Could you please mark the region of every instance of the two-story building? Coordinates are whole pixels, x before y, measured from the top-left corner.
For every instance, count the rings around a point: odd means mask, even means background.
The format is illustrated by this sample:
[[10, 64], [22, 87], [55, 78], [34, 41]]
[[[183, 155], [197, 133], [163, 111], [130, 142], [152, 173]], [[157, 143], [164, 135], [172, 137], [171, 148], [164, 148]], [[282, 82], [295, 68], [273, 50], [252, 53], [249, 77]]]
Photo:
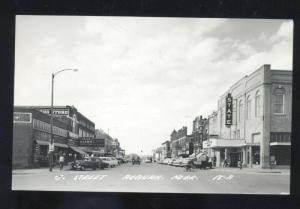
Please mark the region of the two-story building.
[[[203, 142], [203, 146], [208, 152], [211, 157], [216, 156], [217, 162], [217, 166], [221, 166], [224, 159], [228, 160], [232, 166], [237, 166], [237, 162], [242, 161], [244, 167], [255, 167], [268, 168], [275, 163], [277, 167], [285, 167], [290, 165], [291, 133], [292, 101], [292, 71], [271, 69], [271, 65], [263, 65], [262, 67], [237, 82], [226, 92], [219, 98], [218, 105], [218, 110], [208, 117], [208, 140]], [[228, 97], [232, 100], [232, 108], [228, 111]]]
[[[14, 106], [14, 113], [13, 144], [13, 167], [16, 168], [26, 167], [43, 166], [47, 165], [49, 162], [48, 156], [50, 139], [51, 137], [51, 106]], [[53, 124], [54, 154], [54, 160], [58, 159], [58, 154], [64, 154], [67, 161], [72, 160], [83, 155], [88, 154], [81, 148], [82, 144], [89, 144], [92, 139], [94, 138], [95, 124], [79, 112], [78, 112], [76, 108], [71, 106], [53, 106]]]

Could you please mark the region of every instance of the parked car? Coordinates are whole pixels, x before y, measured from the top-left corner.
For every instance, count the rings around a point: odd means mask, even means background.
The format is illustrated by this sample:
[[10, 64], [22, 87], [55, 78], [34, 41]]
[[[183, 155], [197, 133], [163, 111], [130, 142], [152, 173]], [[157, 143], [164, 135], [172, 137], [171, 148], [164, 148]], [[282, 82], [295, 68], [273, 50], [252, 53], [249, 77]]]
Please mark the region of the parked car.
[[183, 158], [179, 157], [181, 158], [177, 158], [173, 161], [172, 165], [178, 167], [178, 166], [182, 166], [182, 164]]
[[212, 168], [213, 164], [212, 166], [212, 161], [209, 161], [209, 159], [207, 155], [203, 154], [201, 155], [193, 162], [195, 167], [197, 168], [204, 169], [208, 168]]
[[116, 160], [117, 158], [118, 162], [119, 165], [125, 163], [125, 160], [123, 158], [117, 157]]
[[76, 169], [84, 170], [88, 168], [91, 169], [96, 170], [98, 168], [103, 169], [109, 166], [108, 165], [108, 164], [102, 161], [100, 158], [96, 157], [86, 157], [81, 160], [76, 160], [76, 161], [72, 163], [72, 169], [78, 170]]
[[168, 165], [173, 165], [173, 164], [176, 159], [174, 158], [170, 158], [168, 162]]
[[184, 158], [183, 157], [181, 166], [187, 166], [192, 160], [194, 162], [196, 159], [197, 158], [189, 157], [188, 158]]
[[139, 157], [135, 157], [131, 159], [132, 163], [132, 165], [136, 165], [134, 164], [140, 165], [141, 163], [141, 159]]
[[114, 167], [118, 165], [119, 165], [118, 162], [118, 160], [116, 158], [112, 157], [100, 157], [101, 160], [109, 165], [109, 167]]
[[143, 161], [146, 163], [152, 163], [151, 159], [148, 158]]

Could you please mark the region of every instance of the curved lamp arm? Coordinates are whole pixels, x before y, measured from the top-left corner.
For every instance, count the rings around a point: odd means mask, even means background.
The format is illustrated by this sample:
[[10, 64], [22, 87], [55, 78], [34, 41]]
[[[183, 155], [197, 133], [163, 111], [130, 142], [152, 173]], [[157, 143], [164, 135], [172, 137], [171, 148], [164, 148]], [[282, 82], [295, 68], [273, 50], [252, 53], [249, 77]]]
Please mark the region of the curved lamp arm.
[[76, 72], [79, 70], [77, 69], [65, 69], [61, 70], [57, 72], [52, 74], [53, 76], [53, 77], [60, 73], [64, 71], [72, 71]]

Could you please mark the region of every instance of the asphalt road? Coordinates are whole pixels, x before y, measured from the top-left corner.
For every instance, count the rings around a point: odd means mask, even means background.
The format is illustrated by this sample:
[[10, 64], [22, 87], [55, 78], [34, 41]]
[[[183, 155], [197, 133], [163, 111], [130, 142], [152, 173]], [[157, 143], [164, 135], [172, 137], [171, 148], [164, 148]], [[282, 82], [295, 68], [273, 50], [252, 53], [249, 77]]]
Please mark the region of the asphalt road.
[[219, 193], [242, 194], [289, 194], [290, 175], [281, 173], [268, 173], [250, 172], [243, 170], [235, 169], [225, 170], [219, 169], [203, 170], [195, 169], [188, 172], [180, 167], [175, 167], [153, 163], [143, 164], [139, 165], [125, 164], [115, 168], [111, 168], [103, 170], [98, 170], [74, 171], [70, 170], [50, 172], [46, 170], [42, 172], [23, 173], [21, 172], [12, 174], [12, 190], [19, 190], [60, 191], [82, 191], [105, 192], [145, 192], [168, 193]]

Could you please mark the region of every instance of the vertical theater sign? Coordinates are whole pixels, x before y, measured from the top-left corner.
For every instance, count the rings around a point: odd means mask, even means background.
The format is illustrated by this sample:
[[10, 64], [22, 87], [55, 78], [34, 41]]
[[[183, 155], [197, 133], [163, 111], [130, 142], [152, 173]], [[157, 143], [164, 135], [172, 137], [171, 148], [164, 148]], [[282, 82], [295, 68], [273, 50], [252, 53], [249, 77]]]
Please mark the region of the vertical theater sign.
[[229, 127], [232, 125], [232, 121], [233, 117], [232, 118], [233, 113], [232, 115], [233, 111], [233, 101], [232, 97], [230, 93], [228, 93], [228, 95], [226, 97], [226, 111], [225, 124], [228, 128]]

